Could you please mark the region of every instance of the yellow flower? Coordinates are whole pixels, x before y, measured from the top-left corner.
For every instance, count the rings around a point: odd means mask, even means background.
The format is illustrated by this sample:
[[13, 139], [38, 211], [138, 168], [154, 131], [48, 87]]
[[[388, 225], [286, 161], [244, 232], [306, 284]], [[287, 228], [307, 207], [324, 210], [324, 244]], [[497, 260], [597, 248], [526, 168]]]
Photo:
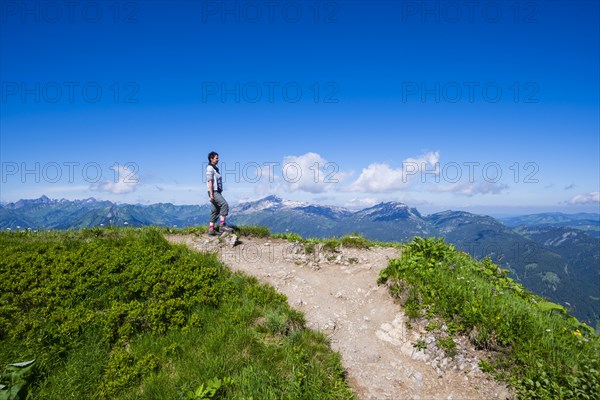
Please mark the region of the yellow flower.
[[572, 333], [576, 336], [582, 336], [581, 331], [580, 333], [579, 329], [578, 329]]

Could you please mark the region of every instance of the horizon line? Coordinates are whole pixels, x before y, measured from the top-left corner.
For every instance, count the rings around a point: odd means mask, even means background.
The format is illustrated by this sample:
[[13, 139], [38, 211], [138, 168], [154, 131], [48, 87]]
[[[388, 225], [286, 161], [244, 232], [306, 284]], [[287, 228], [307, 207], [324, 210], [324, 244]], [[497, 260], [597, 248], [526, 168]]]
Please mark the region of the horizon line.
[[[352, 207], [324, 204], [313, 203], [304, 201], [291, 200], [282, 198], [277, 195], [272, 194], [253, 200], [241, 201], [233, 204], [233, 207], [248, 203], [256, 202], [264, 200], [270, 197], [274, 197], [283, 201], [287, 201], [303, 203], [307, 205], [316, 205], [324, 207], [339, 208], [352, 212], [359, 211], [374, 207], [378, 205], [390, 203], [397, 204], [401, 204], [416, 210], [421, 214], [425, 216], [449, 211], [458, 212], [464, 212], [476, 215], [500, 216], [504, 217], [549, 214], [561, 214], [566, 215], [587, 214], [598, 215], [600, 218], [600, 211], [596, 212], [592, 211], [578, 211], [570, 213], [559, 211], [548, 211], [510, 214], [500, 211], [492, 214], [488, 213], [483, 214], [470, 211], [466, 211], [463, 209], [454, 209], [450, 208], [432, 213], [424, 213], [418, 210], [417, 206], [411, 206], [404, 202], [391, 200], [378, 202], [364, 207]], [[90, 200], [101, 202], [108, 202], [117, 205], [133, 205], [145, 207], [154, 205], [167, 204], [175, 206], [206, 206], [209, 204], [189, 203], [185, 204], [181, 203], [166, 202], [144, 203], [136, 202], [138, 203], [123, 202], [92, 197], [73, 199], [59, 198], [51, 198], [43, 193], [39, 198], [24, 198], [14, 201], [0, 201], [0, 206], [16, 203], [20, 201], [30, 201], [39, 200], [45, 197], [49, 200], [54, 202], [67, 201], [72, 202]], [[477, 205], [472, 207], [499, 208], [518, 208], [541, 207], [536, 205], [514, 206], [493, 206]], [[437, 207], [432, 205], [424, 205], [427, 207]]]

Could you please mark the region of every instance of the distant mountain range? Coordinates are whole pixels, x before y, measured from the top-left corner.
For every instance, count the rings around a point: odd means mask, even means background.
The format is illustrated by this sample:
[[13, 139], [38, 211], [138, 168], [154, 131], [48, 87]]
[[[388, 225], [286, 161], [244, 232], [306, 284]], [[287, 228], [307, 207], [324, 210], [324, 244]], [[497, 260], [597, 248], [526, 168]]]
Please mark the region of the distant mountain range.
[[43, 196], [37, 199], [26, 200], [0, 205], [0, 229], [76, 229], [100, 226], [132, 226], [136, 227], [154, 225], [173, 227], [184, 227], [205, 224], [209, 210], [210, 205], [194, 206], [178, 206], [168, 203], [161, 203], [149, 205], [116, 204], [109, 201], [100, 201], [93, 198], [72, 201], [63, 199], [56, 200]]
[[[284, 200], [275, 196], [269, 196], [257, 201], [243, 203], [232, 208], [230, 223], [240, 225], [265, 225], [274, 233], [295, 232], [305, 237], [322, 237], [340, 236], [356, 232], [371, 240], [399, 242], [409, 241], [415, 236], [437, 236], [478, 258], [488, 256], [502, 267], [510, 270], [512, 277], [534, 292], [563, 305], [579, 319], [593, 325], [600, 319], [600, 214], [576, 214], [546, 213], [499, 219], [460, 211], [446, 211], [424, 216], [416, 209], [397, 202], [387, 202], [357, 211], [336, 207]], [[119, 204], [90, 198], [83, 200], [52, 200], [43, 195], [40, 199], [26, 200], [0, 205], [0, 229], [76, 229], [98, 226], [139, 226], [154, 225], [176, 227], [206, 225], [210, 205], [193, 205], [179, 206], [168, 203], [145, 205]]]
[[546, 213], [527, 215], [512, 217], [501, 218], [502, 222], [511, 227], [526, 226], [557, 226], [574, 228], [582, 230], [594, 237], [600, 238], [600, 227], [598, 223], [598, 214], [588, 213], [567, 214], [555, 212], [551, 213]]

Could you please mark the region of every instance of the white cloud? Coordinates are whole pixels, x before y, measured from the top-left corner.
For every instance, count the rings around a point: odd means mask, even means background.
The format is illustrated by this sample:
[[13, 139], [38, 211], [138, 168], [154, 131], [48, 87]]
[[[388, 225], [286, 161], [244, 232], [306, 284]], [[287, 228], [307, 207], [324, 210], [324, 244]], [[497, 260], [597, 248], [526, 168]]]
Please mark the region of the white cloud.
[[311, 193], [323, 193], [334, 189], [336, 185], [346, 178], [349, 174], [339, 171], [339, 167], [335, 162], [330, 162], [323, 158], [317, 153], [310, 152], [300, 156], [286, 156], [283, 161], [282, 168], [282, 177], [284, 182], [284, 188], [289, 192], [303, 191]]
[[429, 152], [416, 158], [408, 158], [404, 160], [401, 168], [394, 169], [385, 163], [372, 163], [368, 167], [363, 169], [359, 177], [343, 190], [347, 191], [377, 193], [390, 192], [408, 187], [415, 179], [423, 174], [439, 175], [439, 152]]
[[471, 197], [478, 194], [500, 194], [504, 190], [509, 188], [506, 184], [487, 182], [460, 182], [442, 186], [438, 186], [433, 189], [434, 192], [448, 192], [464, 196]]
[[250, 182], [254, 184], [253, 187], [254, 193], [260, 197], [262, 197], [279, 193], [283, 190], [280, 180], [281, 177], [276, 174], [274, 166], [275, 163], [269, 163], [256, 170], [256, 175], [251, 178], [247, 178], [252, 181], [255, 177], [259, 177], [258, 182]]
[[123, 165], [110, 167], [115, 173], [115, 181], [107, 181], [91, 184], [89, 189], [102, 192], [108, 192], [114, 194], [124, 194], [134, 192], [139, 184], [139, 179], [135, 171]]
[[600, 203], [600, 192], [589, 192], [591, 193], [580, 194], [573, 197], [569, 200], [566, 202], [569, 204], [591, 204]]
[[344, 203], [344, 207], [352, 209], [359, 209], [371, 207], [380, 202], [378, 199], [374, 198], [352, 198]]

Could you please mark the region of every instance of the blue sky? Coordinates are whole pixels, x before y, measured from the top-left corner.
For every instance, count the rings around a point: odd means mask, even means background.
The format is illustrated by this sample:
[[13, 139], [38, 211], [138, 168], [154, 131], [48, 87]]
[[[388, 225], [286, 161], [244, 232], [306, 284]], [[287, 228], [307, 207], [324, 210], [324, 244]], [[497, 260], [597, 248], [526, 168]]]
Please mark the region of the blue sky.
[[492, 1], [488, 2], [418, 1], [115, 1], [0, 1], [0, 67], [2, 88], [0, 130], [1, 202], [42, 196], [72, 199], [92, 197], [127, 203], [206, 204], [204, 169], [208, 151], [218, 151], [225, 174], [225, 197], [233, 204], [274, 194], [282, 198], [358, 208], [382, 201], [402, 201], [426, 213], [450, 209], [497, 214], [600, 211], [600, 128], [599, 1]]

